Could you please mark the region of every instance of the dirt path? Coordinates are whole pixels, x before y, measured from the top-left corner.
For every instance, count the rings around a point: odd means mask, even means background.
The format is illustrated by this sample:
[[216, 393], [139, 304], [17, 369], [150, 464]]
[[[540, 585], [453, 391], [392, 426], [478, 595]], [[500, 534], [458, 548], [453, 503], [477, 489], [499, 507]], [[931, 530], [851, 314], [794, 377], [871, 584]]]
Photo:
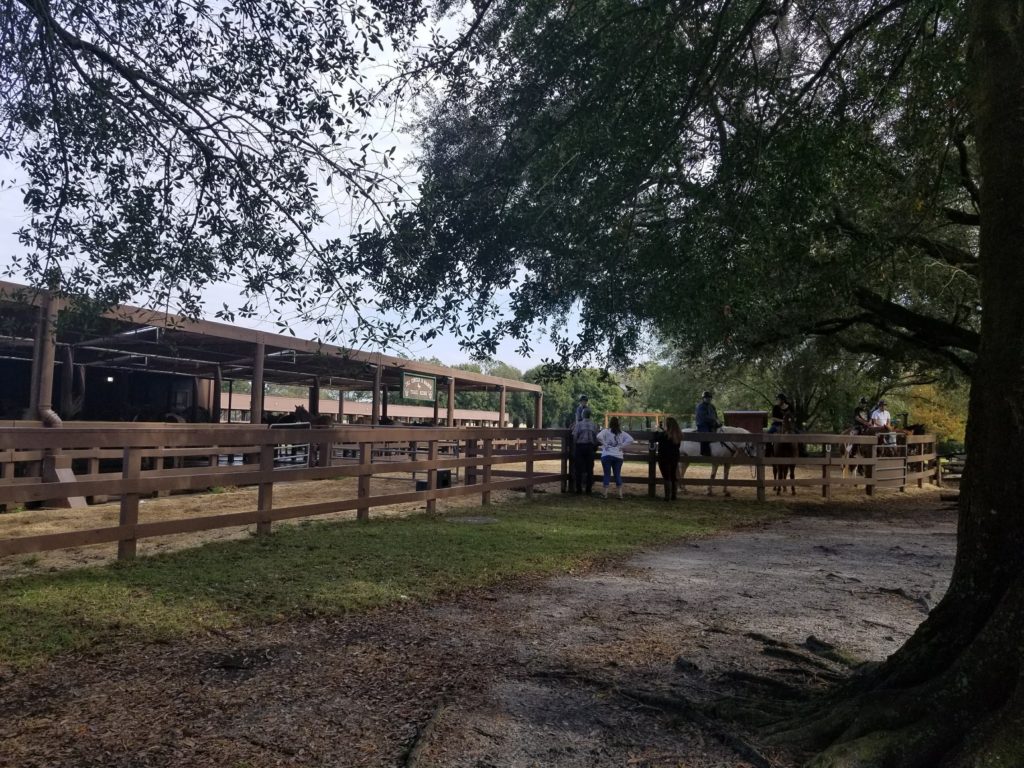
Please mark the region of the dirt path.
[[[904, 641], [944, 592], [954, 555], [955, 517], [951, 510], [936, 510], [935, 495], [894, 497], [890, 505], [815, 507], [768, 526], [644, 553], [615, 568], [461, 597], [448, 602], [339, 621], [296, 622], [198, 638], [187, 644], [127, 648], [95, 658], [70, 658], [32, 673], [0, 680], [0, 766], [401, 766], [742, 766], [748, 736], [686, 706], [768, 685], [775, 693], [823, 686], [848, 674], [847, 660], [881, 660]], [[774, 766], [792, 766], [794, 757], [761, 749]]]

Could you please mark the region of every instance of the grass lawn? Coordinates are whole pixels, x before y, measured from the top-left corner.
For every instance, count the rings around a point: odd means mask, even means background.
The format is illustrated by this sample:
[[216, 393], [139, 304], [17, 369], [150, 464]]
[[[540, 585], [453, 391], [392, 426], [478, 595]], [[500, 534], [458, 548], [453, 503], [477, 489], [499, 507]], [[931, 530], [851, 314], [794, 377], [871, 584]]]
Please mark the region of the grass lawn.
[[[702, 535], [782, 514], [781, 507], [744, 501], [684, 500], [676, 504], [636, 497], [621, 501], [551, 495], [532, 502], [516, 501], [453, 515], [379, 519], [363, 525], [353, 522], [314, 522], [279, 528], [271, 536], [210, 544], [194, 549], [140, 559], [132, 563], [15, 578], [0, 583], [0, 663], [21, 667], [36, 664], [64, 651], [101, 650], [122, 640], [169, 641], [197, 632], [311, 616], [337, 616], [409, 600], [423, 601], [516, 577], [548, 575], [586, 568], [597, 560], [688, 537]], [[483, 524], [462, 521], [473, 513], [497, 520]]]

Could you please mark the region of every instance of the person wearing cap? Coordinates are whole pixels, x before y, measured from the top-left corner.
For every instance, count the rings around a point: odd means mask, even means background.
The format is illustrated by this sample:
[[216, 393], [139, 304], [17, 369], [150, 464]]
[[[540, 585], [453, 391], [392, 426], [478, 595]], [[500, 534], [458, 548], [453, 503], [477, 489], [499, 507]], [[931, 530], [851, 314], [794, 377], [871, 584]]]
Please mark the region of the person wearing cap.
[[583, 411], [589, 407], [589, 402], [587, 394], [581, 394], [579, 398], [577, 406], [574, 413], [574, 423], [581, 421], [583, 418]]
[[588, 496], [592, 494], [594, 479], [594, 464], [598, 442], [597, 437], [598, 430], [591, 418], [591, 412], [590, 408], [584, 408], [581, 413], [581, 417], [574, 425], [572, 429], [573, 449], [573, 466], [574, 488], [576, 494], [581, 494], [585, 491]]
[[776, 398], [776, 402], [771, 411], [770, 424], [768, 432], [773, 434], [779, 432], [783, 427], [785, 419], [793, 417], [793, 412], [787, 396], [783, 393], [779, 393]]
[[877, 407], [872, 412], [870, 416], [871, 425], [875, 428], [885, 430], [889, 429], [891, 421], [891, 415], [887, 408], [887, 404], [885, 400], [879, 400]]
[[[701, 402], [697, 404], [695, 414], [696, 427], [698, 432], [716, 432], [721, 426], [716, 409], [712, 402], [713, 398], [713, 392], [705, 390], [702, 394]], [[711, 442], [700, 442], [700, 455], [705, 456], [711, 456]]]

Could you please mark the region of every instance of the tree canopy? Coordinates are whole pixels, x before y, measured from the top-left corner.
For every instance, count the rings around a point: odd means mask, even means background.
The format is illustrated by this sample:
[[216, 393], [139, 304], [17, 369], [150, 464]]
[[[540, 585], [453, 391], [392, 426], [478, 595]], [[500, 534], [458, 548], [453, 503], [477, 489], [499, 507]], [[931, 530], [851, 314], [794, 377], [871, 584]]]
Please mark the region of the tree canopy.
[[394, 150], [376, 144], [369, 118], [385, 107], [368, 72], [372, 63], [404, 49], [426, 14], [417, 0], [351, 0], [296, 3], [289, 0], [133, 0], [109, 4], [53, 0], [1, 0], [0, 5], [0, 155], [18, 167], [28, 219], [19, 234], [23, 249], [8, 270], [35, 284], [110, 304], [135, 299], [195, 316], [203, 310], [203, 290], [218, 282], [232, 285], [246, 314], [270, 307], [285, 318], [299, 316], [334, 324], [339, 313], [355, 313], [368, 328], [389, 335], [395, 327], [372, 322], [344, 229], [359, 224], [355, 213], [340, 222], [328, 216], [327, 199], [337, 194], [356, 210], [381, 204]]
[[[397, 310], [402, 302], [426, 307], [486, 354], [503, 334], [525, 339], [538, 324], [553, 330], [563, 359], [623, 361], [651, 329], [691, 354], [727, 360], [815, 336], [830, 336], [847, 349], [969, 371], [978, 342], [977, 191], [971, 121], [964, 93], [964, 16], [959, 3], [721, 3], [696, 7], [684, 3], [592, 0], [564, 4], [491, 2], [462, 58], [444, 71], [447, 78], [421, 124], [423, 182], [418, 206], [397, 216], [388, 236], [368, 238], [364, 247], [405, 280], [380, 273], [380, 288]], [[561, 323], [579, 314], [578, 336]]]

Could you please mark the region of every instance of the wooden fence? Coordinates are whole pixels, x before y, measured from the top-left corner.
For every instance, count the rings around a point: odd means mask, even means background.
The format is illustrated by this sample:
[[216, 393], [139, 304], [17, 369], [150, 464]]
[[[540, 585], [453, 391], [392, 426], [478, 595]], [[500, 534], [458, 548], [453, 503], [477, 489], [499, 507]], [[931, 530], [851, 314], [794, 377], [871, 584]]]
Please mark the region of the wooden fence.
[[[246, 425], [90, 424], [70, 423], [59, 429], [45, 429], [32, 422], [0, 424], [0, 506], [60, 501], [74, 505], [117, 497], [121, 507], [117, 526], [0, 539], [0, 556], [117, 541], [119, 558], [134, 557], [137, 539], [254, 524], [259, 534], [268, 533], [276, 521], [354, 510], [359, 520], [368, 519], [371, 508], [402, 503], [424, 503], [433, 512], [439, 499], [478, 494], [487, 505], [494, 490], [521, 489], [529, 496], [538, 484], [559, 483], [562, 491], [571, 490], [571, 445], [564, 430], [473, 428], [362, 427], [278, 429]], [[783, 486], [819, 486], [827, 497], [834, 486], [863, 486], [868, 494], [879, 488], [899, 488], [933, 479], [937, 468], [934, 436], [908, 437], [893, 447], [879, 446], [874, 438], [830, 435], [742, 434], [736, 455], [713, 461], [732, 467], [749, 467], [750, 476], [730, 476], [729, 487], [753, 487], [762, 501], [768, 489]], [[258, 496], [255, 510], [172, 520], [144, 521], [139, 518], [139, 497], [208, 489], [220, 486], [257, 486]], [[278, 483], [356, 477], [357, 496], [294, 506], [274, 506], [274, 488]], [[647, 463], [646, 477], [624, 476], [624, 482], [646, 484], [649, 495], [655, 495], [659, 481], [655, 454], [648, 449], [649, 432], [638, 432], [626, 460]], [[372, 477], [397, 473], [424, 476], [418, 490], [372, 495]], [[816, 468], [816, 477], [773, 480], [769, 468], [777, 463]], [[808, 450], [804, 457], [772, 458], [766, 455], [766, 445], [798, 442]], [[684, 485], [725, 486], [726, 480], [686, 477]], [[688, 434], [687, 439], [720, 443], [722, 434]], [[444, 488], [438, 478], [449, 471], [462, 482]], [[540, 470], [537, 461], [560, 461], [557, 472]], [[859, 456], [846, 456], [849, 445], [857, 445]], [[695, 457], [689, 463], [710, 463], [710, 459]]]

